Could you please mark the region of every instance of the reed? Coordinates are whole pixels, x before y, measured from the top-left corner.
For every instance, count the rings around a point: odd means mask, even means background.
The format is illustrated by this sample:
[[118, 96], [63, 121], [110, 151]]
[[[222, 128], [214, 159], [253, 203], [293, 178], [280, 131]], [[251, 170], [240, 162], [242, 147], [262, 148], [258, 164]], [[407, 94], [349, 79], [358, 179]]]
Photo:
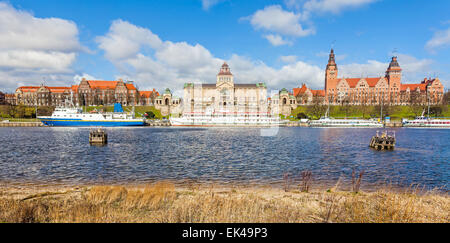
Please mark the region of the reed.
[[424, 192], [415, 187], [402, 191], [395, 191], [388, 187], [369, 193], [360, 190], [356, 195], [353, 191], [334, 191], [311, 190], [307, 193], [292, 189], [287, 192], [283, 189], [267, 187], [227, 187], [217, 186], [177, 187], [170, 183], [163, 182], [150, 185], [128, 186], [99, 186], [75, 188], [0, 188], [0, 222], [34, 223], [47, 222], [94, 222], [142, 222], [171, 223], [178, 222], [201, 223], [266, 222], [270, 223], [291, 222], [329, 222], [402, 223], [420, 222], [433, 223], [437, 222], [449, 223], [450, 199], [447, 194], [434, 191]]

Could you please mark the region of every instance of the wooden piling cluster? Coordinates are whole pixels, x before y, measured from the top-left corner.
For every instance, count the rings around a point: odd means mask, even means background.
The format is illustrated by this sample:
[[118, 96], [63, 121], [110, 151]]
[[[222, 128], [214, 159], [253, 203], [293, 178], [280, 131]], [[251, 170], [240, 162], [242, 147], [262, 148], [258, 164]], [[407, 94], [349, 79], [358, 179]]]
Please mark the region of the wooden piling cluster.
[[103, 145], [107, 144], [107, 134], [105, 130], [101, 129], [96, 129], [98, 130], [91, 130], [90, 132], [89, 141], [91, 145]]
[[369, 146], [377, 150], [394, 150], [396, 142], [395, 133], [393, 135], [389, 135], [387, 131], [383, 132], [380, 137], [378, 130], [376, 136], [373, 136], [372, 138]]

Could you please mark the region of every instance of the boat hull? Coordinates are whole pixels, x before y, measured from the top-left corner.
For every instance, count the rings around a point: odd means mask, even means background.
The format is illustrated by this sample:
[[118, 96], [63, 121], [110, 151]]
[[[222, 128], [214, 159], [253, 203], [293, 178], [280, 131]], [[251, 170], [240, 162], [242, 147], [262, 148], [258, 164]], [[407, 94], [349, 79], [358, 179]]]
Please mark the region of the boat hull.
[[50, 119], [46, 118], [48, 119], [40, 119], [42, 123], [46, 126], [65, 127], [114, 127], [137, 126], [144, 126], [145, 124], [143, 120], [130, 120], [104, 121], [82, 120], [72, 120], [54, 119]]
[[242, 119], [243, 120], [231, 119], [170, 119], [171, 126], [190, 127], [269, 127], [282, 126], [284, 123], [280, 121], [248, 120]]

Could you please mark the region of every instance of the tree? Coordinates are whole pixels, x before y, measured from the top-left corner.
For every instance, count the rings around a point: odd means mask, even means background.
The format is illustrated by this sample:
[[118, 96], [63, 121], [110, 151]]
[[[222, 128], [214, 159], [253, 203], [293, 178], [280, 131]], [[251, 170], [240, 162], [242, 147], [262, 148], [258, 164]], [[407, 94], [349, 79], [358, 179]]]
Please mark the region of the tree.
[[307, 119], [308, 117], [305, 113], [301, 112], [297, 114], [297, 119]]
[[421, 115], [425, 107], [423, 100], [423, 97], [421, 93], [416, 91], [412, 91], [410, 94], [409, 99], [409, 108], [412, 113], [417, 117]]
[[149, 111], [145, 113], [144, 116], [149, 119], [154, 119], [156, 116], [153, 111]]
[[318, 118], [322, 117], [325, 113], [327, 109], [327, 108], [324, 104], [323, 99], [324, 98], [318, 95], [314, 95], [312, 99], [312, 104], [307, 108], [307, 112], [313, 116], [317, 118]]
[[443, 98], [443, 104], [446, 105], [450, 105], [450, 90], [446, 92], [445, 91]]
[[442, 107], [438, 106], [434, 106], [436, 107], [431, 107], [430, 110], [430, 115], [435, 115], [433, 116], [438, 117], [442, 116], [442, 111], [443, 111]]

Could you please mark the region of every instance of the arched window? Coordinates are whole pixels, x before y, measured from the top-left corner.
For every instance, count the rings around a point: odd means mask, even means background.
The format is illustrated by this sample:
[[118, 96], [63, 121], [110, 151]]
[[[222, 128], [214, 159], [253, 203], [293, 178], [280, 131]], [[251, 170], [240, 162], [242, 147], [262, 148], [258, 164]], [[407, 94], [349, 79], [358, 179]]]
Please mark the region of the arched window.
[[166, 106], [169, 105], [169, 99], [167, 97], [165, 100], [165, 104]]
[[285, 98], [283, 98], [283, 105], [286, 105], [287, 103], [287, 99]]

